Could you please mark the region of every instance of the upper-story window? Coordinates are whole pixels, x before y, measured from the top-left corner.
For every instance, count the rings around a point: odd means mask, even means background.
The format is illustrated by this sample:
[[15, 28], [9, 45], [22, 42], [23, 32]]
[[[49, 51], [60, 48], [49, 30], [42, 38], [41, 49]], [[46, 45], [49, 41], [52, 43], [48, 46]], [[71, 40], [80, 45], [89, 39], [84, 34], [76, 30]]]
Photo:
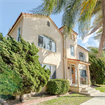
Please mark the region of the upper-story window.
[[56, 66], [55, 65], [42, 64], [40, 65], [43, 67], [45, 65], [47, 66], [45, 68], [50, 70], [51, 72], [50, 79], [55, 79], [56, 77]]
[[72, 56], [74, 56], [74, 46], [70, 45], [70, 51]]
[[47, 24], [50, 28], [50, 23], [51, 22], [47, 21]]
[[81, 52], [79, 52], [79, 59], [83, 61], [85, 61], [85, 55]]
[[38, 38], [38, 46], [45, 49], [49, 50], [53, 52], [56, 52], [56, 44], [53, 39], [50, 38], [44, 35], [39, 35]]
[[20, 37], [21, 29], [21, 25], [18, 29], [17, 36], [17, 41], [20, 41]]

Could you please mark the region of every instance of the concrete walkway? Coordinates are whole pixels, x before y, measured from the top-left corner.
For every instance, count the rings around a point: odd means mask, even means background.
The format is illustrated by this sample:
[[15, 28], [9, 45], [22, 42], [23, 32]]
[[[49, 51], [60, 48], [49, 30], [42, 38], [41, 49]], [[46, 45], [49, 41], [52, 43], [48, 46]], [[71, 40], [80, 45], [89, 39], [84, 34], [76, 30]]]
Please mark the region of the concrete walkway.
[[81, 104], [82, 105], [105, 105], [105, 93], [101, 93], [100, 91], [100, 94], [96, 94], [95, 97]]

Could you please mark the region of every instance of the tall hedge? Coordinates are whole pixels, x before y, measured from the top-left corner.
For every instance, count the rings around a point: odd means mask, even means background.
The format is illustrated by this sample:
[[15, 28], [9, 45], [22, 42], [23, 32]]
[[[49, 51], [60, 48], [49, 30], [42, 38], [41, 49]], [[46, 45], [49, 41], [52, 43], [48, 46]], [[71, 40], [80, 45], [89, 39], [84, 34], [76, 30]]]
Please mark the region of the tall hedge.
[[[38, 92], [40, 91], [42, 87], [46, 85], [48, 80], [49, 80], [50, 74], [50, 70], [46, 70], [45, 67], [41, 67], [40, 62], [39, 64], [38, 58], [39, 56], [37, 54], [39, 50], [37, 49], [33, 42], [32, 44], [31, 44], [20, 37], [20, 41], [18, 42], [10, 36], [6, 39], [1, 35], [3, 34], [0, 34], [0, 55], [2, 62], [3, 60], [4, 65], [7, 65], [7, 68], [9, 68], [9, 70], [14, 71], [19, 77], [22, 81], [20, 81], [20, 85], [21, 87], [13, 92], [13, 95], [18, 95], [16, 94], [22, 95], [26, 93], [34, 92]], [[0, 70], [3, 69], [1, 66]], [[9, 88], [8, 85], [7, 88]], [[4, 70], [3, 72], [5, 72]], [[1, 79], [0, 81], [1, 83]]]
[[90, 49], [89, 56], [89, 62], [92, 64], [89, 66], [91, 79], [92, 85], [97, 84], [103, 84], [105, 81], [105, 54], [104, 50], [100, 56], [98, 54], [98, 48], [92, 47], [88, 48]]
[[62, 94], [66, 94], [69, 90], [70, 84], [68, 80], [62, 79], [53, 79], [49, 81], [48, 80], [47, 87], [47, 92], [51, 94], [59, 94], [57, 95]]

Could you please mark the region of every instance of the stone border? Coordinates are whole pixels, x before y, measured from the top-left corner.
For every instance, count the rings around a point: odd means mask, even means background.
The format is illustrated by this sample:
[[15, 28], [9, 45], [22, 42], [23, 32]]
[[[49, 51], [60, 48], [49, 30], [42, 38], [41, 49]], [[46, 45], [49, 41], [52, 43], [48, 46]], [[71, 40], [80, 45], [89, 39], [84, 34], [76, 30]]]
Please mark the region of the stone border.
[[26, 102], [25, 103], [15, 104], [16, 105], [26, 105], [37, 104], [41, 102], [46, 101], [59, 97], [65, 96], [70, 94], [74, 92], [69, 92], [63, 95], [56, 95], [48, 97], [35, 100]]

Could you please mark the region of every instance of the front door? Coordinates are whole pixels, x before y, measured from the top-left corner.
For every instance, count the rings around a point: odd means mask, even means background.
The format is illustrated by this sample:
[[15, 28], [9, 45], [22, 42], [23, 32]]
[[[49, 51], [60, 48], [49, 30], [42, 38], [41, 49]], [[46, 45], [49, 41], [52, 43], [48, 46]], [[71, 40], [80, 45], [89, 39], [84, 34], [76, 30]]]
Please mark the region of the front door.
[[71, 67], [72, 75], [72, 83], [75, 83], [75, 67]]

